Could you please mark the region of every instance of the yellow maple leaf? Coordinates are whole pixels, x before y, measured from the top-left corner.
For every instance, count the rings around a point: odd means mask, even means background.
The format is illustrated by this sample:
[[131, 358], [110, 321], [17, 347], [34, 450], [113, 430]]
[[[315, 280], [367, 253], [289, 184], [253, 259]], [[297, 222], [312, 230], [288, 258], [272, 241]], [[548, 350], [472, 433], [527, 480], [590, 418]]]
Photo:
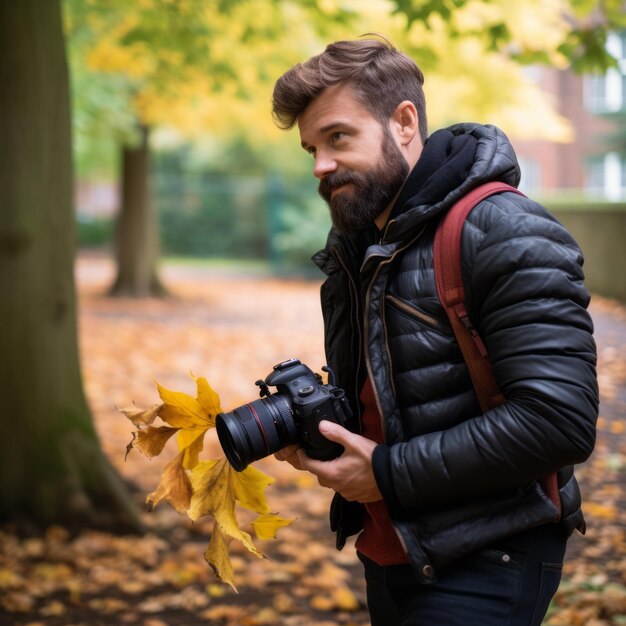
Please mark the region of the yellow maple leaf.
[[149, 458], [157, 456], [161, 453], [167, 442], [178, 430], [168, 426], [155, 427], [149, 426], [141, 429], [136, 433], [134, 433], [134, 438], [131, 442], [130, 447], [139, 449], [143, 454]]
[[270, 539], [275, 539], [278, 528], [288, 526], [292, 524], [294, 520], [283, 518], [273, 514], [265, 514], [258, 517], [252, 524], [255, 533], [258, 538], [263, 540]]
[[[197, 378], [192, 376], [197, 384], [196, 398], [184, 393], [170, 390], [156, 383], [162, 403], [143, 410], [133, 406], [121, 411], [139, 428], [127, 449], [137, 448], [147, 457], [158, 456], [163, 450], [168, 440], [176, 433], [179, 454], [164, 467], [157, 489], [146, 498], [152, 508], [165, 499], [179, 513], [186, 513], [194, 521], [203, 516], [212, 516], [215, 521], [213, 532], [204, 557], [219, 579], [235, 588], [233, 570], [229, 554], [229, 545], [233, 538], [241, 541], [248, 551], [260, 558], [265, 557], [254, 545], [251, 535], [240, 527], [236, 515], [237, 504], [261, 515], [251, 525], [258, 539], [275, 538], [277, 530], [293, 521], [272, 514], [264, 491], [275, 480], [250, 465], [242, 473], [234, 470], [225, 458], [203, 461], [198, 460], [206, 431], [214, 427], [217, 414], [221, 412], [219, 397], [204, 378]], [[157, 416], [164, 422], [163, 426], [152, 426]]]
[[188, 475], [183, 466], [184, 452], [180, 452], [164, 469], [159, 484], [154, 492], [147, 497], [147, 501], [153, 509], [162, 499], [166, 499], [174, 509], [180, 513], [184, 513], [189, 508], [192, 496], [192, 486]]
[[147, 409], [142, 409], [132, 405], [131, 406], [119, 409], [123, 413], [127, 416], [129, 420], [139, 427], [152, 424], [159, 413], [163, 405], [161, 404], [155, 404]]
[[275, 479], [265, 474], [252, 466], [248, 466], [243, 472], [231, 472], [231, 477], [234, 496], [241, 506], [258, 513], [264, 514], [270, 512], [270, 508], [265, 495], [265, 491], [266, 487], [275, 482]]
[[[169, 390], [157, 383], [157, 388], [160, 396], [163, 401], [163, 406], [159, 412], [159, 417], [171, 426], [178, 428], [194, 428], [203, 427], [208, 429], [212, 426], [208, 415], [197, 398], [194, 398], [185, 393]], [[213, 426], [215, 416], [213, 414]]]
[[222, 412], [219, 396], [208, 383], [206, 379], [201, 377], [197, 378], [194, 377], [197, 387], [197, 400], [207, 416], [210, 427], [214, 427], [216, 415]]
[[213, 532], [209, 543], [205, 551], [204, 557], [216, 576], [222, 581], [230, 585], [236, 592], [237, 589], [234, 583], [234, 576], [232, 564], [229, 555], [229, 548], [226, 539], [220, 529], [218, 524], [215, 524]]
[[204, 435], [208, 428], [186, 428], [178, 430], [177, 439], [179, 448], [184, 454], [183, 466], [187, 469], [192, 469], [198, 462], [200, 453], [203, 447]]
[[212, 516], [223, 532], [232, 538], [240, 540], [249, 551], [259, 557], [264, 557], [253, 544], [251, 536], [240, 528], [235, 513], [235, 504], [236, 500], [234, 484], [237, 479], [233, 474], [237, 474], [225, 458], [218, 460], [199, 462], [193, 470], [191, 476], [193, 493], [188, 512], [189, 517], [194, 521], [203, 516], [208, 515]]
[[[133, 406], [119, 410], [135, 425], [141, 430], [133, 434], [133, 438], [127, 448], [127, 453], [135, 447], [149, 458], [160, 454], [169, 438], [176, 432], [179, 450], [183, 452], [182, 467], [190, 470], [197, 464], [203, 445], [204, 436], [207, 430], [215, 426], [216, 415], [221, 412], [219, 397], [204, 378], [194, 378], [197, 386], [197, 395], [196, 399], [182, 392], [172, 391], [157, 383], [158, 392], [163, 402], [144, 410]], [[150, 426], [158, 416], [168, 426], [154, 427]]]

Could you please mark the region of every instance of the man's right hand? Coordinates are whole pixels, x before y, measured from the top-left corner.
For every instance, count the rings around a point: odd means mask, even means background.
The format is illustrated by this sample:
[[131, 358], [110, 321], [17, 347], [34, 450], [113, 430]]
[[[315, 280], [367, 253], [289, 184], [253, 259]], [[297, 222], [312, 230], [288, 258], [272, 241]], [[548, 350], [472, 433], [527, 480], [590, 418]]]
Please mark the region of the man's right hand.
[[299, 470], [303, 470], [305, 469], [302, 467], [297, 451], [303, 447], [297, 444], [292, 444], [280, 450], [274, 454], [275, 458], [280, 461], [285, 461], [292, 465], [295, 468]]

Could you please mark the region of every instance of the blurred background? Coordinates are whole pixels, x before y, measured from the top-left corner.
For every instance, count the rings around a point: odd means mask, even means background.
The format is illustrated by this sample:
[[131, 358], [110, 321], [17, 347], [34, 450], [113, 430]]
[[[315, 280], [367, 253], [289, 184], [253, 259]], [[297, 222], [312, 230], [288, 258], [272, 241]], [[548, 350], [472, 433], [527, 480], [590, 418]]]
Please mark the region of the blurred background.
[[[147, 407], [159, 400], [154, 381], [194, 396], [193, 375], [207, 377], [227, 410], [257, 396], [254, 382], [284, 358], [297, 357], [317, 371], [325, 363], [318, 297], [322, 276], [308, 259], [323, 246], [331, 222], [296, 131], [278, 131], [270, 116], [273, 82], [292, 65], [322, 51], [328, 42], [378, 32], [415, 59], [424, 72], [430, 131], [458, 122], [493, 123], [504, 130], [516, 149], [522, 169], [522, 190], [547, 206], [581, 244], [597, 333], [602, 401], [596, 453], [579, 471], [590, 529], [587, 538], [572, 541], [565, 578], [546, 623], [565, 626], [626, 624], [626, 359], [626, 27], [626, 6], [622, 0], [85, 0], [0, 0], [0, 392], [3, 399], [0, 445], [0, 624], [24, 626], [254, 624], [368, 624], [360, 568], [352, 547], [336, 553], [326, 520], [330, 494], [308, 478], [268, 458], [257, 465], [277, 480], [268, 496], [273, 511], [298, 520], [261, 548], [271, 559], [258, 561], [233, 542], [231, 551], [238, 596], [218, 583], [201, 557], [213, 527], [210, 518], [193, 524], [163, 503], [149, 515], [143, 502], [176, 452], [174, 439], [150, 463], [136, 451], [126, 455], [133, 425], [117, 410], [121, 406]], [[203, 455], [209, 459], [221, 455], [214, 436], [208, 432]]]
[[[125, 3], [66, 2], [66, 40], [71, 73], [75, 165], [75, 203], [80, 247], [101, 247], [114, 253], [114, 227], [131, 229], [139, 193], [156, 208], [144, 218], [154, 220], [162, 256], [210, 259], [243, 259], [269, 265], [275, 273], [311, 272], [310, 253], [323, 245], [329, 222], [326, 209], [317, 196], [309, 158], [300, 149], [296, 131], [287, 134], [274, 127], [270, 113], [271, 91], [275, 78], [294, 63], [321, 51], [326, 42], [374, 31], [382, 33], [416, 60], [425, 72], [430, 131], [458, 121], [473, 121], [498, 125], [510, 136], [522, 165], [522, 189], [547, 204], [574, 231], [589, 259], [591, 287], [612, 296], [626, 297], [625, 277], [598, 259], [621, 252], [622, 246], [611, 238], [621, 224], [615, 213], [626, 195], [626, 38], [622, 30], [623, 8], [620, 3], [568, 2], [427, 1], [379, 0], [355, 2], [321, 1], [317, 2], [139, 2], [132, 11]], [[139, 289], [127, 284], [133, 268], [120, 267], [118, 290]], [[121, 262], [131, 234], [118, 233], [117, 261]], [[147, 170], [133, 169], [133, 159], [150, 159]]]

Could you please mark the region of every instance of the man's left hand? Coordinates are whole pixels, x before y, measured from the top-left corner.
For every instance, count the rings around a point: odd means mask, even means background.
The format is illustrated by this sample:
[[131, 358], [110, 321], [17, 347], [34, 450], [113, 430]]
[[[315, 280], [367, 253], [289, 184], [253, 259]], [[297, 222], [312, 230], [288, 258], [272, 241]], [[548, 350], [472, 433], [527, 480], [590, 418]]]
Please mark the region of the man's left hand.
[[324, 420], [319, 423], [319, 432], [329, 440], [339, 443], [345, 448], [343, 454], [334, 460], [326, 461], [321, 461], [310, 458], [302, 448], [297, 451], [302, 468], [311, 472], [317, 476], [320, 485], [331, 488], [350, 501], [358, 501], [364, 503], [381, 500], [382, 496], [378, 488], [373, 471], [372, 462], [373, 451], [377, 444], [373, 441], [359, 435], [352, 433], [338, 424]]

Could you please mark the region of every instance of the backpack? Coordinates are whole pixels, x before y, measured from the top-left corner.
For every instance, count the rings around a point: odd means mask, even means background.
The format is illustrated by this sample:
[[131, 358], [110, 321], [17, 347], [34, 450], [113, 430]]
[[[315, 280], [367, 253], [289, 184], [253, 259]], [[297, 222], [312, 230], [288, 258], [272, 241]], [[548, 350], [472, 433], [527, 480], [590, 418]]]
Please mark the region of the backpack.
[[[523, 196], [524, 194], [514, 187], [502, 182], [489, 182], [478, 187], [456, 202], [441, 220], [436, 231], [434, 243], [434, 268], [438, 297], [447, 314], [468, 370], [483, 414], [506, 401], [498, 387], [492, 372], [492, 365], [483, 342], [470, 320], [466, 308], [465, 291], [462, 279], [461, 264], [461, 237], [463, 225], [468, 214], [478, 203], [492, 195], [503, 192], [512, 192]], [[543, 491], [561, 513], [561, 505], [556, 472], [538, 479]]]

